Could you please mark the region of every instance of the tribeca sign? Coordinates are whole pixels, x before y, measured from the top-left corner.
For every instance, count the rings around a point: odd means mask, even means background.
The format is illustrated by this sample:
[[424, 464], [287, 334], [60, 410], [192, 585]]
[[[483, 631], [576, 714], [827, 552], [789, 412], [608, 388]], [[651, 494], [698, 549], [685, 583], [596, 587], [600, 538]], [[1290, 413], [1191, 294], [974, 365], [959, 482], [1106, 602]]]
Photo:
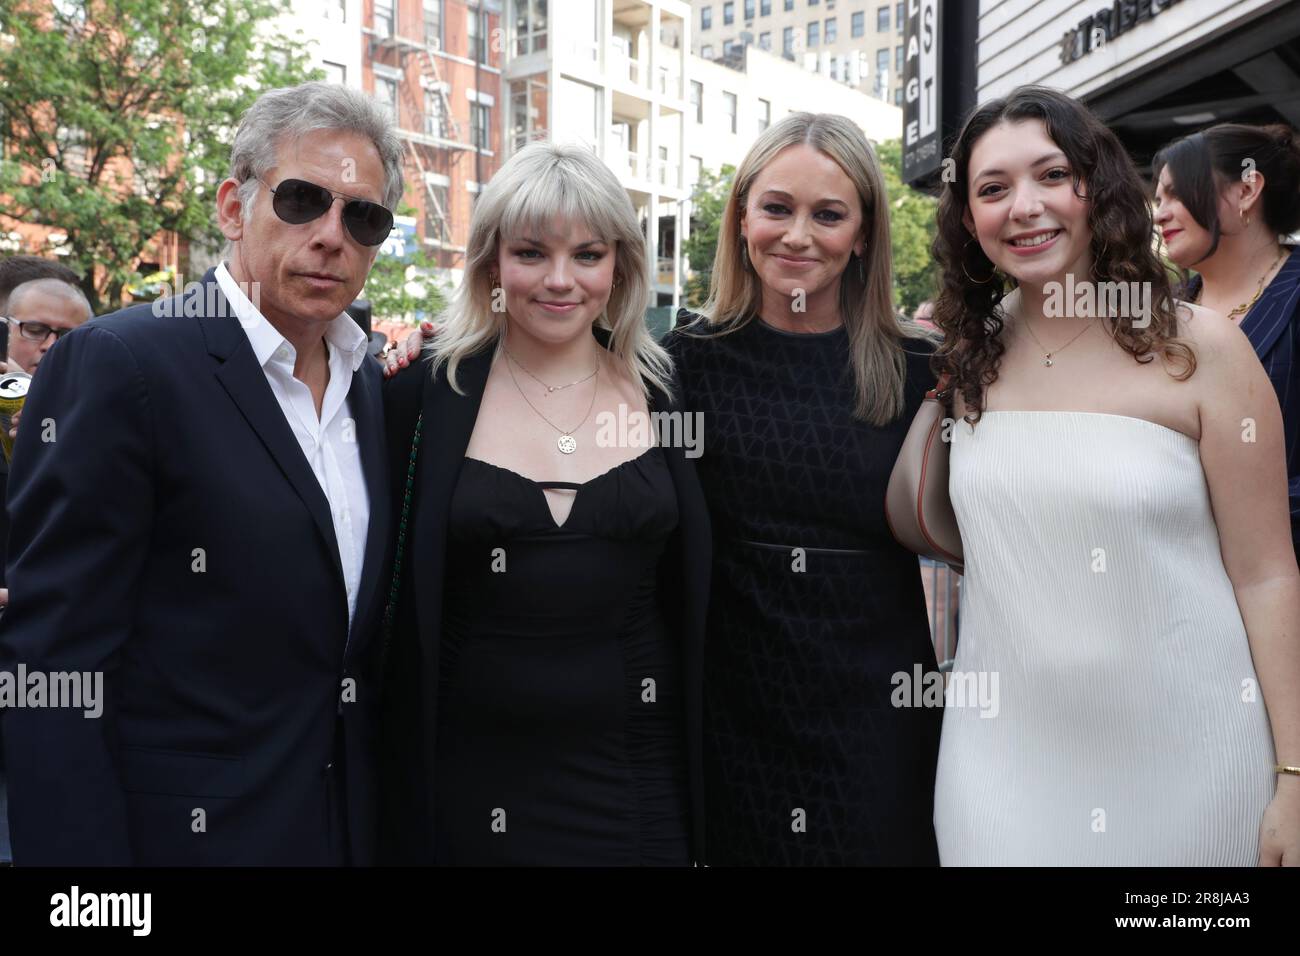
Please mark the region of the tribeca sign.
[[1153, 18], [1181, 0], [1115, 0], [1109, 7], [1103, 7], [1064, 33], [1061, 43], [1060, 56], [1063, 65], [1068, 65], [1138, 25]]

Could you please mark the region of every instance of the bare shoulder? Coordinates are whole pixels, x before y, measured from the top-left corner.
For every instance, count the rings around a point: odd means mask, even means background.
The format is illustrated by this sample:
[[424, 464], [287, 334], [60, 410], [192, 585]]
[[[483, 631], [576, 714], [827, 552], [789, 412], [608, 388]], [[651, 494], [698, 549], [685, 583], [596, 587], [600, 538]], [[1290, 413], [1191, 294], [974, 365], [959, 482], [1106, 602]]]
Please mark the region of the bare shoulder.
[[1197, 352], [1198, 362], [1204, 357], [1212, 362], [1219, 356], [1232, 357], [1244, 348], [1247, 353], [1254, 354], [1249, 341], [1239, 327], [1220, 312], [1188, 302], [1178, 301], [1176, 307], [1176, 314], [1178, 322], [1178, 335], [1193, 345]]

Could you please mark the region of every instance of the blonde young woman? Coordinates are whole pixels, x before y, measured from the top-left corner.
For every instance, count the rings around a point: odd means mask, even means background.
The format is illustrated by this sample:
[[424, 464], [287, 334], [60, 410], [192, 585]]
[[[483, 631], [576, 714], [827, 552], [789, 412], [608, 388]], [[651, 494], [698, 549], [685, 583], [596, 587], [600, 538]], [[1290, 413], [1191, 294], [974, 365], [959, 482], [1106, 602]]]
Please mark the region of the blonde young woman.
[[643, 324], [649, 286], [644, 241], [629, 199], [613, 175], [588, 149], [537, 143], [518, 152], [495, 176], [476, 202], [463, 281], [420, 367], [388, 382], [385, 399], [393, 473], [406, 511], [401, 527], [383, 734], [386, 847], [389, 861], [444, 864], [683, 865], [699, 858], [703, 837], [699, 765], [700, 665], [709, 562], [709, 530], [703, 498], [683, 448], [660, 447], [640, 428], [614, 440], [599, 423], [673, 410], [669, 361]]
[[844, 116], [802, 113], [789, 116], [762, 133], [738, 169], [725, 210], [704, 316], [683, 316], [666, 344], [677, 365], [686, 408], [704, 415], [708, 441], [698, 467], [716, 533], [705, 667], [705, 768], [711, 865], [846, 865], [938, 863], [931, 814], [940, 710], [892, 706], [897, 680], [935, 669], [917, 560], [893, 541], [884, 516], [885, 486], [907, 428], [933, 378], [927, 366], [932, 347], [918, 328], [899, 324], [892, 303], [889, 227], [883, 178], [865, 136]]

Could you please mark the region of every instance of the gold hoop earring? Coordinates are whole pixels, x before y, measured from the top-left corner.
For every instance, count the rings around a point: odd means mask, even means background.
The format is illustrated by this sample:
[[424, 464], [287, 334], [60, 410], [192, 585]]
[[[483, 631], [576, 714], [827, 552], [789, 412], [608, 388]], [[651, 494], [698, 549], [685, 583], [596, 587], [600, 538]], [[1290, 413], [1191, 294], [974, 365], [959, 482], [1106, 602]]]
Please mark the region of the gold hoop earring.
[[992, 270], [990, 276], [983, 280], [979, 280], [971, 276], [965, 266], [964, 257], [965, 250], [969, 248], [970, 244], [975, 241], [972, 237], [963, 249], [963, 258], [961, 262], [961, 267], [963, 272], [969, 281], [976, 284], [986, 284], [992, 281], [997, 275], [996, 266]]
[[1239, 216], [1240, 216], [1243, 228], [1249, 228], [1250, 224], [1250, 217], [1247, 215], [1244, 207], [1239, 207]]

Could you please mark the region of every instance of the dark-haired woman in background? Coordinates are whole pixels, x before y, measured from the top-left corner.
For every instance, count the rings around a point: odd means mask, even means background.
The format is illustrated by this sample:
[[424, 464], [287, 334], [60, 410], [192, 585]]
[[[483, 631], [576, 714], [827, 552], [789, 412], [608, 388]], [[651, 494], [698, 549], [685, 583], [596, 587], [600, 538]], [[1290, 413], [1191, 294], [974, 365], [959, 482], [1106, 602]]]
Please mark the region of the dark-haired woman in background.
[[[935, 798], [936, 833], [943, 865], [1235, 865], [1300, 863], [1300, 575], [1290, 557], [1281, 415], [1249, 342], [1220, 314], [1174, 301], [1167, 272], [1152, 248], [1152, 218], [1145, 187], [1117, 137], [1079, 103], [1056, 91], [1028, 86], [978, 108], [966, 123], [952, 151], [955, 175], [941, 198], [935, 250], [944, 271], [934, 319], [945, 335], [936, 370], [950, 376], [960, 420], [952, 431], [950, 489], [964, 544], [963, 623], [952, 678], [987, 680], [993, 691], [995, 720], [968, 705], [945, 706]], [[1122, 283], [1142, 301], [1109, 296], [1100, 310], [1102, 283]], [[1096, 290], [1063, 305], [1060, 288]], [[1254, 440], [1243, 442], [1242, 419], [1258, 423]]]
[[1290, 127], [1221, 124], [1172, 142], [1157, 155], [1152, 166], [1157, 179], [1155, 223], [1161, 232], [1169, 258], [1182, 268], [1197, 271], [1185, 290], [1187, 297], [1236, 321], [1251, 342], [1276, 391], [1284, 419], [1292, 541], [1300, 556], [1300, 249], [1283, 245], [1279, 239], [1300, 229], [1300, 143]]

